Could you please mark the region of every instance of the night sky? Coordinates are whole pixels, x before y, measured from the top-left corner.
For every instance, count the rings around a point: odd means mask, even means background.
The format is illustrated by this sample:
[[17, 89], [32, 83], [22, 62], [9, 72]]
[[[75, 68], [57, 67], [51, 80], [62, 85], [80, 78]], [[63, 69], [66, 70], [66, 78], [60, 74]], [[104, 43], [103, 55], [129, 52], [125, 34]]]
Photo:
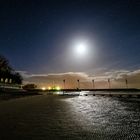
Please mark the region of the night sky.
[[[0, 53], [9, 59], [11, 65], [18, 71], [26, 71], [30, 73], [41, 74], [57, 73], [76, 72], [83, 72], [89, 74], [100, 73], [115, 70], [125, 70], [132, 71], [140, 69], [140, 1], [138, 0], [62, 0], [0, 0]], [[75, 40], [80, 41], [85, 40], [89, 41], [88, 54], [78, 57], [74, 53], [74, 47], [73, 43]]]

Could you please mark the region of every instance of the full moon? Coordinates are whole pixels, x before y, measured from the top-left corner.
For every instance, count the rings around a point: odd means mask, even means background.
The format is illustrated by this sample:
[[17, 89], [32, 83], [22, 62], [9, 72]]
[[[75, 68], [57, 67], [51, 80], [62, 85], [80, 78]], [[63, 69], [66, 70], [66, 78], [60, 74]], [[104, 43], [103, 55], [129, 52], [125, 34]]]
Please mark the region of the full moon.
[[78, 64], [76, 65], [81, 64], [79, 65], [89, 64], [89, 63], [95, 55], [94, 46], [93, 47], [93, 42], [89, 37], [89, 39], [86, 37], [78, 37], [80, 38], [76, 37], [78, 38], [74, 37], [76, 38], [72, 40], [69, 41], [71, 41], [69, 45], [68, 51], [67, 52], [69, 53], [67, 53], [69, 57], [68, 57], [70, 65], [71, 64]]
[[80, 55], [82, 55], [86, 53], [87, 49], [87, 45], [84, 43], [79, 43], [78, 45], [77, 43], [76, 49], [76, 53]]
[[77, 55], [83, 55], [87, 53], [87, 44], [84, 42], [79, 42], [81, 43], [77, 43], [75, 46], [75, 50]]

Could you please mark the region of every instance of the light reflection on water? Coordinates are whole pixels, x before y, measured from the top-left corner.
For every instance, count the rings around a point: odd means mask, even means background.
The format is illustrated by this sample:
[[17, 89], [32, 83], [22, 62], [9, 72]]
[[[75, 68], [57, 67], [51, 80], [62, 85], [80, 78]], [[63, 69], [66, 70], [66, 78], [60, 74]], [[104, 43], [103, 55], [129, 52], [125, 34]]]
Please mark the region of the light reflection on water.
[[117, 133], [119, 139], [122, 135], [127, 135], [127, 137], [132, 137], [138, 138], [140, 139], [139, 134], [140, 136], [140, 108], [139, 110], [140, 100], [131, 100], [127, 98], [120, 99], [115, 97], [90, 96], [92, 95], [88, 96], [81, 96], [73, 98], [65, 99], [69, 104], [73, 119], [82, 126], [83, 129], [93, 132], [96, 131], [101, 132], [107, 134], [107, 133], [112, 135]]
[[[0, 102], [0, 140], [6, 139], [27, 140], [44, 140], [48, 139], [57, 140], [67, 139], [74, 140], [117, 140], [125, 140], [130, 139], [140, 140], [140, 100], [133, 98], [120, 98], [114, 97], [92, 96], [93, 95], [85, 96], [69, 96], [49, 95], [45, 95], [29, 97], [18, 99], [11, 100], [3, 102]], [[91, 92], [87, 93], [90, 94]]]

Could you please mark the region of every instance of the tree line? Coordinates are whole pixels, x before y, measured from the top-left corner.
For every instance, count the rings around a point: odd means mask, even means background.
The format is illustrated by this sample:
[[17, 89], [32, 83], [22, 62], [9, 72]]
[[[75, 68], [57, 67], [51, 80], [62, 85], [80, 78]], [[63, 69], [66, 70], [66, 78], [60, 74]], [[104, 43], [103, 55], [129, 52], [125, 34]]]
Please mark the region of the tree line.
[[22, 76], [11, 67], [9, 63], [8, 58], [7, 60], [4, 56], [0, 55], [0, 83], [4, 83], [15, 84], [22, 84], [22, 80], [23, 80]]

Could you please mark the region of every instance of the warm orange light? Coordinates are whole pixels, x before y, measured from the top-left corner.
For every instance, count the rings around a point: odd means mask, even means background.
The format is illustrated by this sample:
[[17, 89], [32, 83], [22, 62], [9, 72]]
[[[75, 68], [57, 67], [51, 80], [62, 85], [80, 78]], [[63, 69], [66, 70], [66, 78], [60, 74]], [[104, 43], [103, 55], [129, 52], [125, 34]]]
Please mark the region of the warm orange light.
[[44, 87], [42, 87], [42, 90], [46, 90], [46, 88]]
[[53, 88], [49, 87], [48, 86], [48, 90], [51, 90]]
[[58, 85], [56, 88], [56, 90], [60, 90], [61, 89]]

